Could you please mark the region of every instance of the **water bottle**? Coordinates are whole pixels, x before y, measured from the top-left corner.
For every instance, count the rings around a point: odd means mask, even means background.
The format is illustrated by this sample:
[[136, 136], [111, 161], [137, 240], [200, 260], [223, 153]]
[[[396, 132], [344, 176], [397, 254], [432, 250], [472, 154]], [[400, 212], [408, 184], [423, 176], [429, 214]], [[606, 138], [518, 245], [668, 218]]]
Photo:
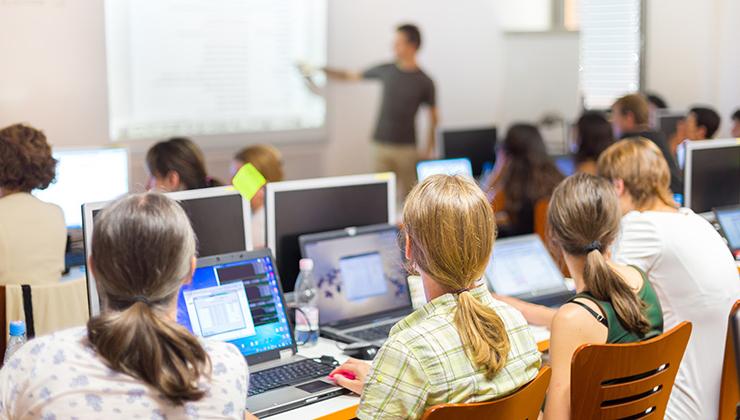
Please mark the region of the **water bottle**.
[[4, 361], [3, 364], [6, 364], [11, 357], [22, 345], [26, 343], [26, 330], [24, 321], [12, 321], [9, 325], [9, 341], [8, 341], [4, 357]]
[[300, 273], [297, 278], [294, 293], [296, 310], [295, 315], [296, 320], [295, 325], [295, 332], [296, 340], [299, 345], [312, 346], [317, 343], [319, 334], [319, 312], [317, 304], [318, 292], [313, 276], [313, 270], [314, 264], [312, 259], [301, 259], [299, 263]]

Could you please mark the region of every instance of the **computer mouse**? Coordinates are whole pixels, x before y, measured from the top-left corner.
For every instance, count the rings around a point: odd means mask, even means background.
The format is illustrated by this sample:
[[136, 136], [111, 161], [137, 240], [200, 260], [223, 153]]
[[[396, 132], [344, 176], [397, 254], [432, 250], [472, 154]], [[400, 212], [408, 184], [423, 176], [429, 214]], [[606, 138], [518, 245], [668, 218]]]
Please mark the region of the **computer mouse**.
[[353, 343], [344, 348], [343, 352], [348, 356], [362, 360], [372, 360], [378, 352], [379, 346], [369, 343]]

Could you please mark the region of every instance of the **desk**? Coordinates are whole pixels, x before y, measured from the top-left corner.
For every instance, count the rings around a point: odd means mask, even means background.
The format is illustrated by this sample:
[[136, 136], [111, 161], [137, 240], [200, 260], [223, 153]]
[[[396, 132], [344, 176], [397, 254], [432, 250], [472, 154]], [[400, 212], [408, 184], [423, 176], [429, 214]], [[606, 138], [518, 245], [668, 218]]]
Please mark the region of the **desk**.
[[[356, 410], [360, 400], [359, 396], [352, 394], [348, 394], [323, 401], [269, 417], [270, 420], [281, 420], [312, 419], [319, 418], [323, 420], [345, 420], [354, 418]], [[311, 358], [327, 355], [332, 356], [342, 363], [348, 359], [337, 346], [335, 341], [320, 337], [317, 345], [311, 348], [299, 348], [299, 354]], [[546, 351], [549, 347], [549, 338], [550, 334], [548, 329], [543, 327], [532, 326], [533, 335], [538, 344], [540, 351]]]

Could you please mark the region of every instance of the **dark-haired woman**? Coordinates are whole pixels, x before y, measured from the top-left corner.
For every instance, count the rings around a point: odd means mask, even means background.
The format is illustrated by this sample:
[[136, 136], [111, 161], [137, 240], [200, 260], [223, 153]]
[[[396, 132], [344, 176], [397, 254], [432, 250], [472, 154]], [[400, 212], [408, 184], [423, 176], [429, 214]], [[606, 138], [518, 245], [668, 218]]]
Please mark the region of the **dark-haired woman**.
[[221, 182], [207, 175], [204, 156], [199, 147], [191, 139], [178, 137], [157, 143], [149, 149], [146, 155], [146, 164], [150, 175], [148, 189], [164, 192], [171, 192], [221, 186]]
[[[514, 124], [508, 131], [497, 157], [497, 168], [491, 188], [498, 227], [499, 237], [504, 237], [534, 233], [534, 208], [539, 200], [548, 198], [555, 187], [563, 178], [552, 159], [547, 153], [544, 142], [537, 127], [529, 124]], [[504, 204], [502, 208], [496, 208], [502, 200]]]
[[575, 154], [576, 171], [587, 173], [593, 175], [597, 175], [597, 161], [602, 152], [614, 143], [613, 131], [610, 123], [601, 112], [587, 111], [578, 120], [576, 125], [578, 148]]
[[0, 130], [0, 284], [28, 284], [33, 285], [57, 283], [64, 269], [64, 257], [67, 234], [63, 213], [58, 206], [43, 202], [30, 194], [34, 189], [46, 189], [55, 177], [56, 162], [52, 156], [51, 149], [43, 133], [29, 126], [18, 124]]
[[663, 329], [662, 310], [656, 294], [645, 273], [636, 267], [611, 263], [609, 249], [619, 234], [621, 213], [618, 199], [613, 187], [607, 180], [586, 174], [577, 174], [567, 179], [554, 191], [550, 204], [548, 218], [552, 239], [562, 252], [565, 261], [576, 284], [577, 295], [559, 309], [552, 320], [550, 355], [553, 372], [546, 403], [545, 419], [570, 419], [570, 392], [571, 360], [577, 348], [586, 343], [625, 343], [641, 341], [661, 334]]
[[191, 279], [195, 265], [195, 238], [186, 214], [176, 202], [160, 194], [144, 194], [124, 197], [102, 211], [95, 223], [89, 267], [94, 272], [103, 305], [102, 314], [89, 320], [88, 326], [64, 331], [29, 342], [16, 352], [0, 372], [0, 419], [129, 418], [163, 419], [168, 418], [245, 418], [248, 375], [245, 359], [233, 345], [221, 342], [202, 342], [176, 322], [177, 297], [181, 285]]

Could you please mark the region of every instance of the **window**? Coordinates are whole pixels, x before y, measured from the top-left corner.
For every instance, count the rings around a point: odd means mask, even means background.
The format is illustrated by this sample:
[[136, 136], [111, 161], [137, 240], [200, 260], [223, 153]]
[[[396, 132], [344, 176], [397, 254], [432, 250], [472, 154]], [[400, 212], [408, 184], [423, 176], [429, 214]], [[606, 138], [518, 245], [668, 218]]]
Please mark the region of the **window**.
[[579, 79], [584, 108], [589, 109], [608, 109], [617, 98], [625, 94], [638, 91], [640, 87], [642, 40], [641, 35], [642, 13], [640, 0], [581, 0], [580, 15], [580, 69]]
[[500, 6], [498, 10], [501, 27], [506, 32], [514, 33], [521, 32], [579, 31], [579, 16], [580, 0], [499, 0]]

